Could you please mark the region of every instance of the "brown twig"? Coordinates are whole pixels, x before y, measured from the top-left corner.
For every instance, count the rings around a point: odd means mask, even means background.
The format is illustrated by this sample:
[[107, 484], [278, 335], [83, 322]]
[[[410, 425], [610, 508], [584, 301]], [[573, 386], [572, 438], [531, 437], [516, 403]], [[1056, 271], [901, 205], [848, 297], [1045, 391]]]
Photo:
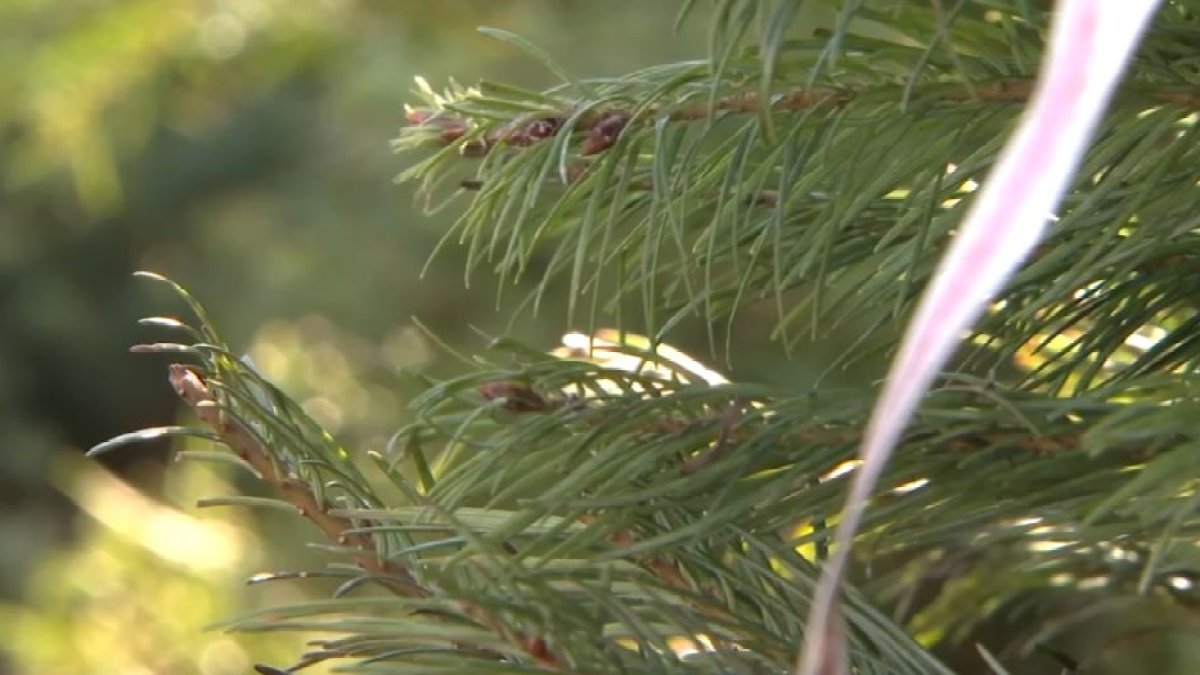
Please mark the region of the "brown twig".
[[734, 427], [742, 420], [748, 401], [740, 400], [731, 403], [720, 415], [718, 422], [718, 437], [710, 449], [685, 461], [681, 466], [681, 470], [685, 475], [694, 473], [706, 467], [723, 455], [725, 451], [729, 446]]
[[[768, 105], [773, 112], [801, 112], [825, 105], [834, 108], [842, 108], [850, 102], [856, 94], [853, 90], [815, 89], [800, 89], [776, 95]], [[707, 102], [689, 106], [672, 111], [668, 117], [673, 121], [691, 121], [707, 119], [713, 110], [736, 114], [756, 114], [762, 112], [764, 108], [763, 99], [758, 91], [741, 93], [717, 99], [711, 106]]]
[[[779, 197], [778, 191], [772, 190], [761, 190], [745, 198], [745, 204], [752, 206], [774, 206], [778, 203]], [[654, 190], [654, 185], [649, 179], [633, 179], [628, 182], [626, 189], [631, 192], [649, 192]], [[577, 165], [569, 165], [566, 184], [572, 184], [576, 182], [586, 174], [589, 167]], [[478, 179], [464, 179], [459, 182], [459, 188], [468, 191], [480, 191], [485, 187], [485, 183]]]
[[[357, 526], [350, 518], [334, 515], [332, 506], [317, 498], [309, 486], [296, 477], [281, 475], [269, 451], [243, 426], [223, 410], [202, 376], [191, 368], [180, 364], [171, 364], [169, 368], [169, 380], [176, 393], [193, 409], [200, 420], [211, 427], [231, 450], [254, 469], [264, 482], [273, 488], [330, 539], [355, 550], [355, 562], [363, 570], [379, 577], [390, 588], [407, 597], [428, 597], [431, 593], [419, 585], [408, 569], [390, 560], [381, 559], [372, 536], [351, 531]], [[472, 603], [460, 601], [459, 608], [465, 614], [524, 651], [544, 670], [559, 670], [561, 659], [550, 650], [543, 638], [526, 636], [514, 630], [486, 609]]]
[[[525, 147], [549, 138], [562, 131], [570, 112], [519, 119], [463, 144], [462, 151], [465, 156], [481, 157], [500, 144], [515, 147]], [[582, 156], [595, 155], [611, 147], [632, 120], [631, 112], [619, 107], [580, 115], [569, 131], [585, 133], [580, 152]], [[853, 97], [848, 92], [825, 89], [795, 90], [776, 97], [770, 105], [774, 111], [799, 111], [826, 104], [841, 107]], [[437, 115], [430, 109], [409, 109], [405, 116], [412, 126], [438, 129], [437, 139], [444, 144], [456, 142], [468, 133], [470, 127], [465, 119]], [[756, 92], [746, 92], [718, 99], [712, 104], [716, 110], [738, 114], [756, 112], [762, 109], [761, 96]], [[669, 113], [670, 119], [676, 121], [692, 121], [706, 118], [712, 108], [706, 103], [679, 108]], [[650, 107], [643, 119], [650, 119], [661, 111], [661, 106]]]
[[[686, 474], [694, 473], [761, 431], [761, 427], [743, 423], [750, 401], [736, 400], [714, 412], [696, 417], [660, 417], [649, 421], [640, 428], [644, 433], [668, 436], [677, 436], [693, 432], [702, 427], [716, 425], [718, 436], [708, 450], [685, 461], [680, 469]], [[1009, 429], [999, 428], [994, 431], [967, 434], [939, 441], [945, 449], [955, 452], [973, 452], [1000, 445], [1011, 446], [1036, 457], [1079, 448], [1082, 442], [1080, 433], [1069, 431], [1043, 434], [1033, 433], [1024, 428]], [[476, 390], [487, 400], [502, 400], [501, 408], [514, 413], [550, 414], [564, 409], [583, 410], [585, 401], [573, 401], [538, 391], [527, 383], [505, 380], [497, 380], [481, 384]], [[855, 445], [861, 440], [861, 429], [853, 426], [812, 424], [789, 430], [786, 436], [789, 440], [813, 446], [836, 447]], [[598, 426], [611, 419], [613, 411], [600, 405], [588, 408], [587, 425]], [[930, 438], [941, 436], [941, 432], [916, 432], [907, 437], [904, 443], [919, 444]]]
[[[765, 101], [758, 91], [748, 91], [667, 111], [671, 121], [692, 121], [706, 119], [715, 111], [734, 114], [759, 114], [769, 107], [772, 112], [801, 112], [824, 106], [836, 109], [843, 108], [866, 90], [861, 88], [804, 88], [777, 93]], [[463, 155], [482, 156], [501, 143], [514, 147], [525, 147], [560, 133], [571, 112], [565, 111], [557, 114], [544, 114], [530, 118], [522, 118], [463, 145]], [[987, 82], [955, 86], [932, 85], [929, 93], [920, 97], [923, 101], [964, 103], [974, 101], [1001, 103], [1023, 103], [1032, 96], [1037, 82], [1032, 78], [1010, 78]], [[585, 133], [580, 152], [582, 156], [594, 155], [611, 147], [626, 127], [633, 121], [630, 111], [618, 107], [580, 115], [569, 131]], [[407, 120], [415, 126], [431, 126], [439, 129], [439, 141], [447, 144], [457, 141], [470, 130], [466, 120], [454, 117], [439, 117], [431, 109], [409, 109]], [[1126, 90], [1129, 95], [1142, 97], [1152, 104], [1171, 104], [1195, 108], [1200, 106], [1200, 92], [1182, 88], [1132, 88]], [[652, 106], [637, 120], [650, 121], [664, 110], [664, 106]]]
[[331, 507], [318, 499], [304, 482], [294, 477], [280, 475], [275, 463], [261, 443], [240, 424], [224, 413], [200, 375], [184, 365], [172, 364], [169, 368], [169, 380], [175, 391], [195, 412], [200, 419], [214, 430], [234, 453], [252, 467], [265, 483], [272, 487], [330, 539], [356, 550], [355, 561], [363, 570], [398, 581], [395, 585], [402, 594], [412, 597], [418, 597], [426, 595], [407, 569], [378, 558], [372, 538], [367, 535], [350, 532], [356, 525], [348, 519], [330, 514]]

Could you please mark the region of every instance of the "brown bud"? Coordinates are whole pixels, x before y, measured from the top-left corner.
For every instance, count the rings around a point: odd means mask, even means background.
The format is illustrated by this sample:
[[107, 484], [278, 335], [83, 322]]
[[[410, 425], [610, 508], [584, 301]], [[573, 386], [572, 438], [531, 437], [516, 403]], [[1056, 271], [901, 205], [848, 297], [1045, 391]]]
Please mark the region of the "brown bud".
[[448, 144], [455, 142], [464, 136], [469, 129], [468, 125], [464, 120], [453, 117], [436, 116], [433, 111], [426, 109], [420, 109], [408, 108], [405, 117], [412, 125], [432, 127], [439, 130], [438, 136], [443, 143]]
[[531, 145], [554, 135], [561, 126], [563, 119], [559, 117], [541, 117], [533, 119], [513, 128], [501, 136], [507, 144], [517, 147], [523, 147]]
[[548, 412], [553, 408], [548, 401], [540, 394], [525, 384], [507, 381], [497, 381], [482, 384], [477, 389], [481, 396], [489, 400], [504, 399], [503, 408], [511, 412], [521, 413], [538, 412]]
[[584, 141], [581, 151], [581, 155], [588, 156], [596, 154], [609, 148], [614, 144], [630, 118], [629, 112], [620, 110], [607, 112], [592, 129]]
[[432, 117], [432, 111], [428, 109], [416, 108], [406, 108], [405, 115], [406, 120], [411, 124], [416, 125], [424, 124], [426, 122]]
[[528, 654], [539, 661], [544, 661], [550, 658], [551, 655], [544, 639], [537, 637], [531, 637], [526, 639], [524, 646]]
[[539, 141], [552, 136], [557, 132], [563, 122], [562, 118], [552, 117], [546, 117], [533, 120], [524, 126], [522, 130], [522, 136], [532, 142]]
[[463, 144], [460, 148], [461, 154], [466, 157], [481, 157], [487, 154], [492, 144], [486, 140], [481, 139], [471, 141]]
[[440, 140], [448, 144], [457, 140], [463, 136], [466, 132], [468, 128], [463, 124], [449, 121], [442, 126], [442, 130], [439, 135]]

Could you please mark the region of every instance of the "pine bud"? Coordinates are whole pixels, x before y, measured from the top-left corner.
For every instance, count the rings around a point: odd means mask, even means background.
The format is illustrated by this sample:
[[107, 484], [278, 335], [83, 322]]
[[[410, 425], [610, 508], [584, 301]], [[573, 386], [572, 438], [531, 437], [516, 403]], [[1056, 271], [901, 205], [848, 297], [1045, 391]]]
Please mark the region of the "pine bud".
[[588, 156], [596, 154], [609, 148], [614, 144], [630, 118], [629, 112], [618, 110], [607, 112], [591, 130], [584, 142], [581, 151], [581, 155]]
[[517, 413], [548, 412], [553, 408], [545, 398], [526, 384], [507, 381], [487, 382], [479, 386], [477, 390], [482, 396], [490, 401], [498, 399], [503, 399], [502, 407], [506, 410]]

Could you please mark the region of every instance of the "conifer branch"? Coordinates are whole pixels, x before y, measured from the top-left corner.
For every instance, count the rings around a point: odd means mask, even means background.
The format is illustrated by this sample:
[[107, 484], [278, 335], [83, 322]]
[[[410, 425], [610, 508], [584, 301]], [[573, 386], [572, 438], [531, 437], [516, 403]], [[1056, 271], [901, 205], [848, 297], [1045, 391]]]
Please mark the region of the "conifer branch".
[[[667, 109], [660, 105], [650, 105], [637, 119], [646, 122], [665, 112], [671, 121], [685, 122], [709, 119], [714, 113], [745, 114], [760, 114], [766, 110], [789, 113], [803, 112], [820, 107], [841, 109], [862, 94], [879, 88], [798, 88], [775, 94], [767, 101], [759, 91], [743, 91], [718, 98], [714, 101]], [[566, 109], [557, 113], [522, 117], [490, 131], [481, 138], [468, 141], [462, 145], [463, 155], [481, 157], [498, 145], [520, 148], [551, 138], [563, 130], [572, 111]], [[1029, 78], [1009, 78], [968, 85], [931, 84], [925, 94], [917, 87], [914, 97], [930, 102], [966, 103], [979, 102], [1021, 104], [1029, 100], [1036, 80]], [[632, 111], [622, 108], [610, 108], [580, 115], [569, 128], [571, 132], [585, 134], [579, 155], [586, 157], [597, 154], [611, 147], [627, 125], [634, 121]], [[471, 124], [464, 118], [444, 115], [427, 108], [408, 109], [406, 116], [409, 123], [417, 127], [430, 126], [440, 130], [437, 139], [444, 144], [456, 142], [468, 133]], [[1200, 107], [1200, 92], [1176, 87], [1135, 87], [1126, 91], [1128, 95], [1143, 98], [1150, 105], [1172, 104], [1190, 108]]]
[[[169, 366], [169, 381], [180, 398], [192, 408], [201, 421], [210, 426], [233, 452], [252, 467], [262, 481], [274, 489], [329, 538], [339, 544], [353, 548], [356, 564], [390, 589], [407, 597], [428, 597], [432, 593], [420, 585], [408, 569], [380, 555], [371, 536], [354, 531], [357, 526], [351, 519], [334, 514], [331, 505], [319, 499], [305, 483], [296, 478], [281, 476], [270, 452], [243, 426], [224, 412], [200, 374], [185, 365], [173, 364]], [[522, 635], [485, 608], [469, 602], [459, 602], [459, 608], [464, 614], [524, 651], [543, 669], [556, 670], [561, 662], [541, 638]]]
[[425, 594], [409, 571], [388, 561], [379, 560], [370, 536], [351, 532], [356, 527], [349, 519], [332, 515], [330, 505], [319, 500], [303, 482], [295, 478], [282, 476], [272, 460], [271, 455], [247, 429], [224, 413], [200, 374], [188, 367], [180, 364], [171, 364], [169, 368], [169, 381], [180, 398], [192, 408], [200, 419], [214, 430], [234, 453], [253, 468], [262, 481], [274, 489], [329, 538], [339, 544], [356, 549], [355, 560], [362, 569], [394, 581], [390, 586], [405, 596], [418, 597]]

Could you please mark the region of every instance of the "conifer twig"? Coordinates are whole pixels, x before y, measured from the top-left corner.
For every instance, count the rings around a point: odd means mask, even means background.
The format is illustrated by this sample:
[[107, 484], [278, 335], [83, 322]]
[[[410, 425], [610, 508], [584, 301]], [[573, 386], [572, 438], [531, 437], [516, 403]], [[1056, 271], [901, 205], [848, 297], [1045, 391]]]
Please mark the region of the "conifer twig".
[[[708, 119], [713, 113], [758, 114], [767, 108], [776, 112], [801, 112], [822, 106], [843, 108], [866, 90], [848, 88], [799, 88], [776, 93], [766, 102], [759, 91], [745, 91], [718, 98], [714, 101], [694, 104], [666, 111], [670, 120], [688, 122]], [[525, 147], [554, 136], [562, 131], [571, 113], [566, 110], [558, 113], [546, 113], [531, 117], [521, 117], [463, 145], [462, 151], [465, 156], [483, 156], [500, 143], [513, 147]], [[1020, 104], [1029, 101], [1036, 81], [1032, 78], [1008, 78], [987, 82], [944, 87], [921, 98], [926, 100], [959, 103], [971, 101]], [[580, 149], [581, 156], [595, 155], [611, 147], [624, 129], [633, 120], [630, 111], [619, 108], [611, 108], [581, 115], [570, 128], [571, 132], [586, 134]], [[438, 115], [431, 109], [417, 108], [408, 110], [407, 119], [413, 127], [430, 126], [439, 129], [438, 140], [449, 145], [466, 135], [470, 127], [464, 118]], [[1135, 88], [1130, 93], [1144, 97], [1150, 105], [1172, 104], [1195, 108], [1200, 105], [1200, 92], [1171, 87]], [[650, 106], [639, 119], [651, 120], [663, 111], [660, 106]]]
[[[243, 426], [224, 412], [201, 375], [188, 366], [173, 363], [169, 368], [169, 381], [180, 398], [192, 408], [201, 421], [210, 426], [231, 450], [254, 469], [264, 482], [273, 488], [330, 539], [355, 549], [354, 559], [360, 568], [376, 576], [390, 588], [407, 597], [427, 597], [432, 594], [419, 584], [408, 569], [379, 555], [373, 539], [367, 534], [353, 532], [355, 525], [349, 518], [333, 515], [331, 506], [317, 497], [308, 485], [298, 478], [281, 476], [268, 450]], [[511, 628], [485, 608], [470, 602], [460, 601], [459, 608], [463, 613], [525, 652], [544, 670], [557, 670], [561, 662], [542, 638], [526, 636]]]
[[281, 476], [269, 453], [254, 436], [222, 410], [201, 375], [185, 365], [173, 364], [169, 366], [169, 381], [176, 392], [195, 412], [200, 419], [214, 430], [231, 450], [254, 469], [262, 481], [273, 488], [330, 539], [355, 549], [355, 560], [360, 568], [394, 581], [391, 585], [402, 594], [413, 598], [427, 595], [408, 570], [389, 561], [379, 559], [372, 540], [368, 535], [349, 532], [356, 526], [349, 519], [330, 514], [331, 506], [317, 499], [310, 488], [297, 478]]

